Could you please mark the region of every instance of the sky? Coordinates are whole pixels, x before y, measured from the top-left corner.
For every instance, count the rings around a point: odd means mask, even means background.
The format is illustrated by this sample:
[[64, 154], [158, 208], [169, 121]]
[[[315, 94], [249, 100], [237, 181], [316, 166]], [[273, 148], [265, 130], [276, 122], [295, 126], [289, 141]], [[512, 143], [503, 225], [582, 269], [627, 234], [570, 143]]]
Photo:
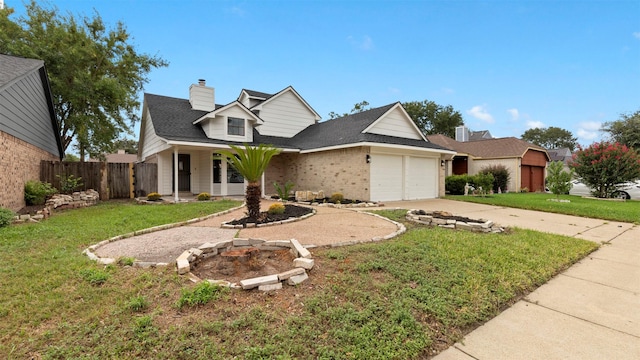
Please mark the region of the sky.
[[[450, 105], [462, 114], [465, 124], [472, 130], [489, 130], [494, 137], [519, 137], [529, 128], [554, 126], [569, 130], [583, 146], [603, 140], [606, 134], [598, 130], [604, 122], [619, 120], [620, 114], [640, 111], [640, 1], [601, 0], [493, 1], [303, 1], [88, 0], [50, 0], [49, 4], [75, 16], [93, 16], [97, 11], [109, 28], [121, 22], [125, 25], [138, 52], [161, 57], [169, 62], [169, 67], [151, 70], [144, 92], [187, 99], [189, 86], [202, 78], [215, 89], [216, 103], [225, 104], [236, 100], [243, 88], [274, 94], [290, 85], [326, 120], [330, 112], [348, 113], [355, 104], [365, 100], [374, 108], [396, 102], [431, 100], [443, 106]], [[19, 16], [25, 13], [23, 0], [3, 0]]]

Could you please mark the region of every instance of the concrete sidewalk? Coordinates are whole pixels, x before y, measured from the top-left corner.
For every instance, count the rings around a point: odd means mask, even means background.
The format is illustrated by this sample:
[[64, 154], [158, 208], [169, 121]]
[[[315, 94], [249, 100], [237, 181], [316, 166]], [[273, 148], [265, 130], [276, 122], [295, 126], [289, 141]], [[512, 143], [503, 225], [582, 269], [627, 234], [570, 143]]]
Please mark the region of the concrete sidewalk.
[[386, 207], [449, 211], [456, 215], [488, 219], [505, 226], [518, 227], [565, 235], [602, 243], [601, 248], [539, 288], [493, 319], [473, 331], [462, 340], [437, 356], [436, 360], [544, 359], [640, 359], [640, 227], [632, 224], [531, 211], [437, 199], [435, 200], [392, 202], [386, 203]]

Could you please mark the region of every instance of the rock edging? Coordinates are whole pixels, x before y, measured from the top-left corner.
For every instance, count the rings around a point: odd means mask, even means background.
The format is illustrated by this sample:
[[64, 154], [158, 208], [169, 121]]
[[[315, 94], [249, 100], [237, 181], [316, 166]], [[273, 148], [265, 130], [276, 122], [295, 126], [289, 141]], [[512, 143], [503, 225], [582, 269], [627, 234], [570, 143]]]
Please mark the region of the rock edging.
[[237, 289], [250, 290], [256, 288], [262, 291], [269, 291], [281, 289], [283, 282], [293, 287], [309, 279], [307, 271], [313, 269], [314, 261], [310, 252], [295, 239], [287, 240], [269, 240], [246, 238], [234, 238], [234, 239], [212, 243], [208, 242], [203, 244], [197, 248], [192, 248], [183, 252], [176, 260], [176, 268], [179, 275], [189, 275], [190, 279], [195, 282], [203, 281], [190, 272], [192, 268], [205, 259], [213, 256], [217, 256], [223, 252], [241, 249], [256, 248], [260, 250], [290, 250], [296, 258], [293, 261], [293, 269], [284, 272], [252, 278], [244, 279], [235, 284], [223, 279], [205, 279], [212, 284]]
[[36, 222], [48, 218], [52, 214], [54, 209], [69, 209], [85, 207], [95, 205], [99, 199], [99, 193], [92, 189], [88, 189], [87, 191], [75, 192], [70, 195], [66, 194], [55, 194], [45, 202], [43, 209], [38, 211], [35, 215], [25, 214], [14, 217], [12, 223]]
[[469, 219], [470, 221], [463, 221], [452, 219], [440, 218], [439, 216], [442, 212], [412, 209], [408, 211], [405, 217], [407, 220], [412, 222], [431, 226], [476, 232], [491, 233], [501, 233], [506, 230], [493, 222], [494, 221], [483, 219]]

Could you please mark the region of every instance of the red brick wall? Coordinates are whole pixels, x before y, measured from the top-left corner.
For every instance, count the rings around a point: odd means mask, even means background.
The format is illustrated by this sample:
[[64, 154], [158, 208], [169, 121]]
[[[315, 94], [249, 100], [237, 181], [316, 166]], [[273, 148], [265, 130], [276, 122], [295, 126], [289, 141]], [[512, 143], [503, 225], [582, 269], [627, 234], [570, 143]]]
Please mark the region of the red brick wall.
[[6, 133], [0, 131], [0, 207], [2, 207], [17, 211], [25, 206], [24, 197], [24, 184], [29, 180], [39, 180], [40, 176], [40, 164], [41, 160], [57, 161], [61, 160], [56, 156]]

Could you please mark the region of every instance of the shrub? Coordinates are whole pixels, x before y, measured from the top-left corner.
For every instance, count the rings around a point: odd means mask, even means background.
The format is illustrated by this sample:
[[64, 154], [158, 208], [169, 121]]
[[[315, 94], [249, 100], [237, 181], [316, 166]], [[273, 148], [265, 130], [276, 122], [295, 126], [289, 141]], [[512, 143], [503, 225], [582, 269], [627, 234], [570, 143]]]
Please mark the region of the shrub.
[[563, 171], [563, 163], [560, 161], [553, 161], [548, 166], [548, 173], [546, 181], [550, 191], [555, 194], [558, 200], [560, 194], [568, 194], [572, 186], [571, 182], [570, 182], [573, 176], [573, 170], [570, 172]]
[[477, 174], [470, 177], [470, 183], [476, 188], [477, 194], [484, 195], [488, 194], [492, 188], [494, 179], [492, 174]]
[[276, 182], [274, 182], [274, 188], [275, 188], [279, 198], [283, 200], [287, 200], [292, 189], [294, 185], [294, 183], [289, 180], [282, 187]]
[[193, 288], [195, 289], [191, 290], [183, 289], [181, 296], [176, 305], [180, 309], [186, 305], [191, 306], [203, 305], [207, 303], [212, 300], [219, 299], [225, 289], [217, 285], [213, 285], [207, 281], [202, 281]]
[[508, 190], [508, 185], [510, 178], [510, 174], [508, 169], [504, 165], [499, 164], [487, 166], [481, 169], [480, 174], [492, 174], [494, 178], [493, 185], [493, 191], [498, 194], [498, 190], [505, 192]]
[[73, 174], [67, 176], [63, 176], [57, 175], [60, 181], [60, 191], [65, 194], [70, 194], [74, 192], [78, 188], [83, 186], [82, 180], [81, 176], [76, 178]]
[[0, 228], [5, 227], [11, 224], [12, 219], [15, 215], [14, 212], [8, 209], [0, 207]]
[[279, 214], [283, 214], [285, 211], [285, 206], [281, 203], [273, 203], [268, 209], [268, 214], [274, 215]]
[[161, 199], [161, 195], [160, 194], [156, 192], [152, 192], [147, 195], [147, 200], [150, 201], [157, 201]]
[[342, 193], [338, 192], [331, 194], [330, 201], [331, 203], [335, 203], [338, 204], [343, 202], [344, 201], [344, 197]]
[[210, 194], [206, 192], [203, 192], [197, 195], [197, 200], [200, 201], [207, 201], [211, 199], [211, 195]]
[[43, 205], [45, 202], [47, 197], [56, 193], [58, 191], [49, 184], [45, 182], [41, 182], [37, 180], [30, 180], [25, 183], [24, 190], [24, 195], [25, 201], [27, 205]]
[[470, 181], [468, 175], [464, 174], [460, 175], [452, 175], [445, 178], [445, 189], [449, 194], [454, 195], [464, 195], [465, 185]]

